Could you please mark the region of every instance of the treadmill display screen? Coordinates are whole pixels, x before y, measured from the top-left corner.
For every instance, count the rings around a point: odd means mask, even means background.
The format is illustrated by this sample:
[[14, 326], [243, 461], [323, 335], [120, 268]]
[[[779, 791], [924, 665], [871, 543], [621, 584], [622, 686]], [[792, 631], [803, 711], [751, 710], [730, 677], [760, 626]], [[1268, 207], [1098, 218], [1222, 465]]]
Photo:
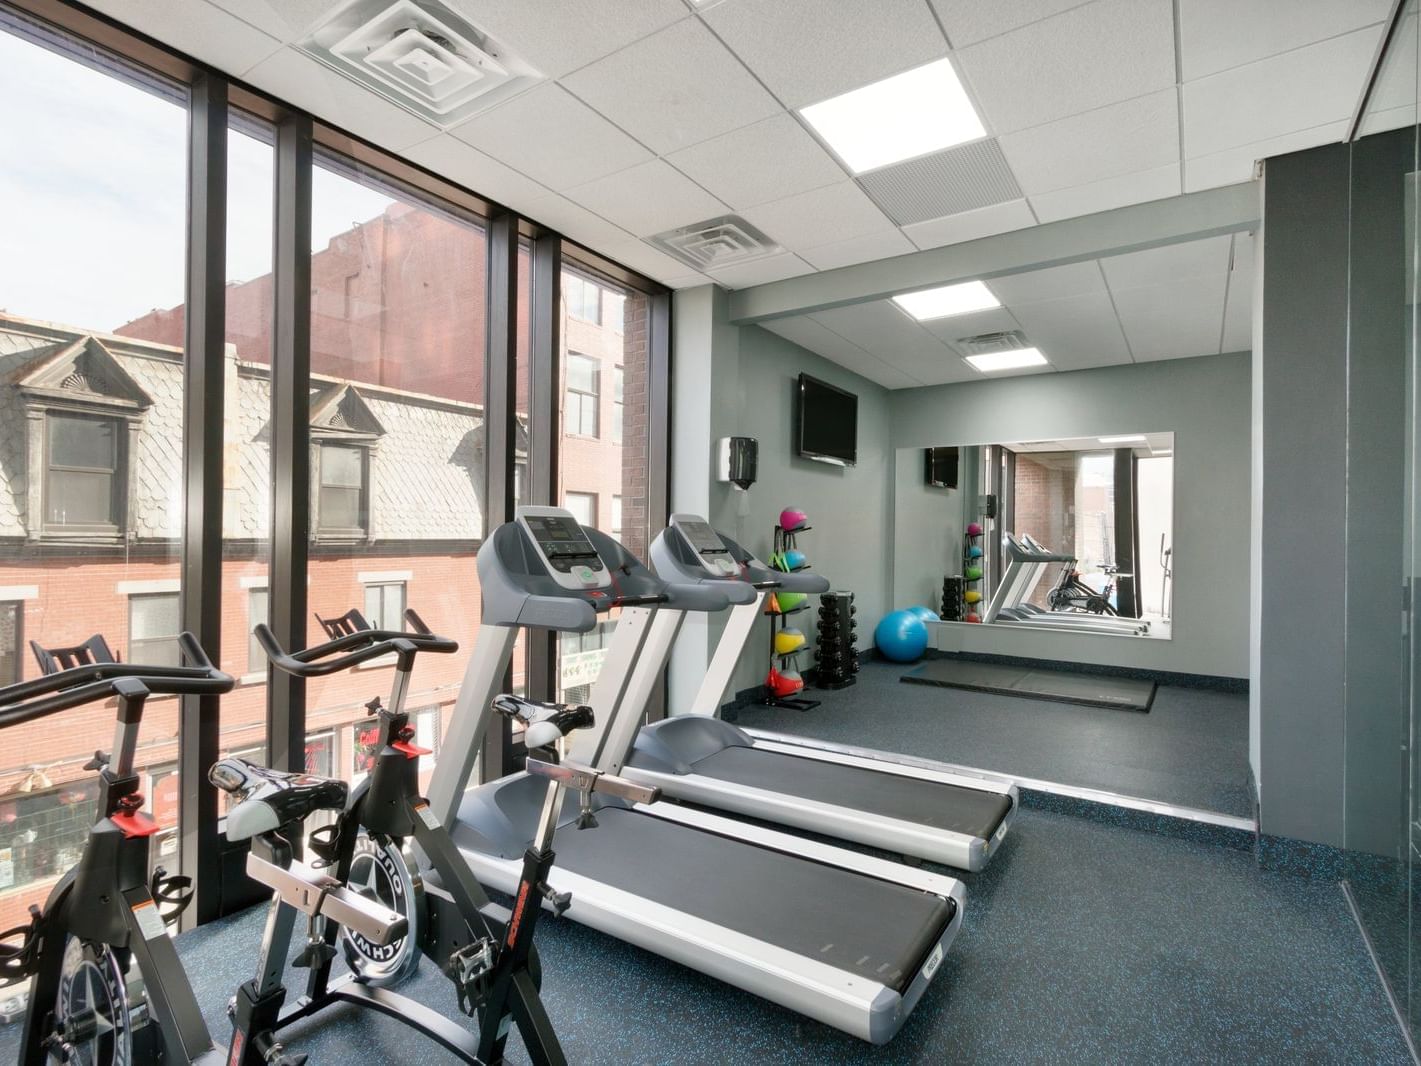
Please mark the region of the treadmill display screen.
[[729, 550], [710, 525], [703, 521], [677, 522], [679, 529], [699, 554], [724, 554]]
[[556, 516], [527, 516], [526, 521], [544, 555], [555, 563], [568, 558], [596, 556], [595, 550], [578, 524], [573, 519]]

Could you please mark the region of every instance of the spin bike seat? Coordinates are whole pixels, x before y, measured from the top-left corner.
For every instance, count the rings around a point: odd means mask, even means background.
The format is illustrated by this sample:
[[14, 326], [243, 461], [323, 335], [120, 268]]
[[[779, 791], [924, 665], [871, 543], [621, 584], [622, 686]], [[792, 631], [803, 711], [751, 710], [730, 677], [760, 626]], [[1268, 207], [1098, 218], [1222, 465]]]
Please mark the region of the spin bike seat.
[[288, 823], [303, 819], [318, 810], [344, 810], [348, 796], [348, 785], [342, 781], [298, 773], [287, 773], [260, 766], [241, 758], [229, 757], [213, 765], [208, 774], [210, 782], [241, 801], [228, 812], [226, 837], [234, 842], [272, 831]]
[[493, 699], [492, 706], [496, 712], [522, 722], [525, 727], [525, 744], [529, 749], [544, 747], [555, 742], [559, 736], [565, 736], [575, 729], [589, 727], [594, 723], [594, 712], [590, 706], [539, 702], [508, 694], [500, 694]]

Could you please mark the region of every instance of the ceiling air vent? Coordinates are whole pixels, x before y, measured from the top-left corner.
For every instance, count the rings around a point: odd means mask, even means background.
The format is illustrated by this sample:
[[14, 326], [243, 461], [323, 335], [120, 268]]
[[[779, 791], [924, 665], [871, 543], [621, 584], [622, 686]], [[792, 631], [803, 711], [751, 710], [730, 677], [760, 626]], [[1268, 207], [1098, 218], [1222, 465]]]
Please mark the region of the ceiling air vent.
[[780, 253], [782, 248], [762, 232], [738, 216], [721, 216], [662, 233], [649, 238], [652, 243], [699, 271], [706, 271], [750, 262]]
[[298, 45], [301, 50], [390, 101], [445, 129], [518, 93], [541, 80], [541, 75], [499, 42], [438, 0], [354, 0], [336, 11]]
[[1018, 350], [1031, 347], [1031, 343], [1020, 330], [987, 333], [959, 339], [956, 343], [964, 355], [975, 355]]

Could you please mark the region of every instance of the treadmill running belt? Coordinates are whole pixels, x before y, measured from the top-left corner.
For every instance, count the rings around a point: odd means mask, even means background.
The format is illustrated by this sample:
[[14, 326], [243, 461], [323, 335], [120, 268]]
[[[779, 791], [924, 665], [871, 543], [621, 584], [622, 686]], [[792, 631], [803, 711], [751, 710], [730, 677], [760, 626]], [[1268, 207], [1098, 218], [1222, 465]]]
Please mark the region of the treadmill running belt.
[[755, 748], [728, 746], [692, 764], [694, 772], [720, 780], [856, 810], [989, 840], [1011, 809], [1011, 799], [1000, 793], [928, 781], [821, 760]]
[[597, 810], [598, 828], [581, 832], [566, 824], [556, 833], [554, 874], [559, 867], [651, 899], [804, 956], [881, 983], [901, 992], [952, 919], [956, 905], [933, 895], [630, 810], [610, 807]]

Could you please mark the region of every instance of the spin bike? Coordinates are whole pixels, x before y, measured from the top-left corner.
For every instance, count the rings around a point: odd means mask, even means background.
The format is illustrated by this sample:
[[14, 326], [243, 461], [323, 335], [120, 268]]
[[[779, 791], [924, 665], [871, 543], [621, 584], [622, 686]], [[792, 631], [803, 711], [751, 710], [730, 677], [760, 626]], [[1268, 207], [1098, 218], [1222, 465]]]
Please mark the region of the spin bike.
[[[312, 831], [307, 845], [336, 884], [351, 886], [406, 918], [403, 936], [378, 943], [335, 922], [313, 921], [298, 964], [309, 968], [306, 993], [286, 1009], [279, 966], [295, 920], [290, 907], [274, 899], [263, 953], [272, 957], [271, 971], [242, 987], [233, 1009], [236, 1029], [270, 1034], [335, 1002], [355, 1003], [399, 1019], [468, 1063], [501, 1064], [511, 1025], [516, 1023], [532, 1061], [543, 1065], [567, 1062], [539, 994], [539, 970], [532, 937], [545, 902], [558, 915], [570, 905], [570, 894], [554, 892], [545, 881], [554, 859], [551, 842], [568, 788], [580, 793], [585, 826], [592, 827], [590, 795], [596, 791], [640, 802], [654, 802], [659, 792], [585, 767], [529, 757], [527, 771], [549, 780], [538, 833], [527, 852], [511, 911], [490, 901], [418, 789], [418, 760], [431, 751], [418, 747], [405, 705], [416, 655], [422, 651], [448, 655], [458, 649], [454, 641], [434, 635], [412, 609], [404, 613], [411, 630], [375, 630], [354, 610], [332, 621], [321, 620], [332, 640], [309, 649], [287, 654], [266, 624], [253, 631], [274, 667], [304, 678], [328, 675], [393, 654], [395, 674], [388, 706], [375, 699], [365, 706], [378, 722], [372, 769], [352, 793], [336, 824]], [[523, 722], [529, 751], [548, 747], [573, 730], [593, 724], [590, 707], [536, 703], [507, 695], [494, 699], [494, 710]], [[477, 1020], [477, 1034], [387, 987], [412, 972], [424, 951], [452, 981], [461, 1011]], [[212, 780], [222, 788], [275, 802], [287, 776], [235, 759], [227, 759], [213, 768]], [[426, 920], [420, 897], [423, 870], [433, 868], [463, 928], [435, 930]], [[237, 1057], [235, 1044], [228, 1066], [265, 1066], [258, 1053]], [[351, 973], [332, 979], [338, 940]], [[412, 842], [420, 858], [414, 864], [405, 856], [405, 842]], [[254, 847], [250, 863], [271, 861]]]
[[1070, 611], [1117, 617], [1118, 612], [1111, 602], [1119, 575], [1119, 566], [1107, 565], [1100, 567], [1106, 576], [1106, 581], [1102, 589], [1096, 590], [1081, 579], [1080, 572], [1073, 563], [1064, 567], [1057, 583], [1048, 594], [1048, 608], [1054, 612], [1066, 612]]
[[203, 695], [230, 692], [234, 679], [214, 668], [190, 632], [178, 637], [186, 666], [151, 666], [94, 661], [0, 689], [0, 728], [39, 721], [55, 714], [114, 697], [117, 702], [117, 724], [112, 754], [98, 751], [84, 767], [99, 774], [97, 814], [78, 863], [55, 885], [43, 908], [31, 906], [29, 924], [0, 933], [0, 987], [33, 979], [18, 1061], [24, 1066], [56, 1062], [109, 1066], [149, 1063], [181, 1064], [220, 1059], [167, 930], [192, 900], [191, 880], [149, 869], [149, 839], [159, 828], [144, 812], [134, 761], [145, 702], [151, 695]]

